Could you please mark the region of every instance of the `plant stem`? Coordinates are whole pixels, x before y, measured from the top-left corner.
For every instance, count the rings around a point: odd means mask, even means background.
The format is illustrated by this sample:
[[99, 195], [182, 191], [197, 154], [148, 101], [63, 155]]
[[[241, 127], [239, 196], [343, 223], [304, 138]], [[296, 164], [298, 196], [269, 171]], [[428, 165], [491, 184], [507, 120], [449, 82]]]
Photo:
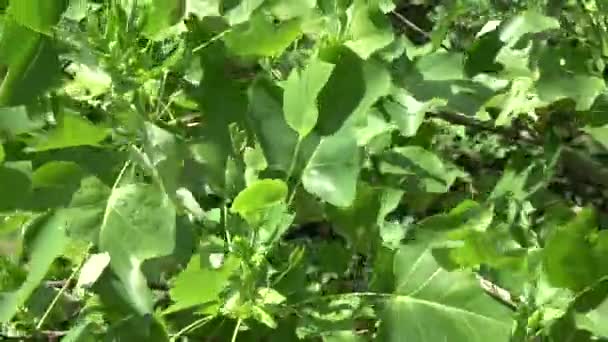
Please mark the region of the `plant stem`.
[[80, 270], [84, 264], [89, 253], [87, 250], [87, 252], [78, 266], [72, 272], [63, 285], [59, 291], [55, 296], [37, 324], [36, 326], [36, 330], [40, 330], [42, 326], [59, 299], [67, 289], [67, 288], [73, 279]]
[[201, 327], [210, 321], [215, 317], [213, 316], [209, 316], [202, 318], [195, 321], [180, 330], [174, 335], [171, 337], [170, 341], [175, 341], [181, 336], [193, 330]]
[[295, 146], [290, 166], [287, 175], [286, 181], [288, 182], [291, 178], [292, 177], [296, 167], [299, 154], [301, 146], [302, 139], [300, 138], [299, 138]]
[[242, 319], [239, 318], [235, 326], [231, 340], [231, 342], [236, 342], [237, 337], [238, 333], [239, 330], [242, 322]]

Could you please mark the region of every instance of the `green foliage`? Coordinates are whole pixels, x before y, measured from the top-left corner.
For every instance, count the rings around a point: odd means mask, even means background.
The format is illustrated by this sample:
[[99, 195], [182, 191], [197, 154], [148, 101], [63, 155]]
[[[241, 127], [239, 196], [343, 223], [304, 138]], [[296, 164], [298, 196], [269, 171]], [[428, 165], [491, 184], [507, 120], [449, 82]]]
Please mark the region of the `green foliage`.
[[608, 88], [608, 8], [601, 0], [573, 1], [225, 0], [95, 0], [0, 0], [0, 339], [83, 341], [455, 341], [592, 341], [606, 339], [608, 235], [606, 231], [608, 200]]

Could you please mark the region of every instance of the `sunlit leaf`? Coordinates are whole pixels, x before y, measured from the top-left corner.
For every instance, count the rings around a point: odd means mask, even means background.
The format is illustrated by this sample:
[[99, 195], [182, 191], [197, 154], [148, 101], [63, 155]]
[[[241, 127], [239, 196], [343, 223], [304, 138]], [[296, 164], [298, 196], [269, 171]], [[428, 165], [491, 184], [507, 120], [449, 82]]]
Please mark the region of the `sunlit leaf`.
[[328, 80], [334, 67], [333, 65], [319, 60], [311, 60], [304, 70], [300, 71], [294, 68], [286, 82], [283, 102], [285, 118], [288, 124], [302, 137], [307, 136], [314, 127], [317, 121], [318, 116], [317, 97]]
[[145, 260], [166, 255], [172, 253], [175, 246], [175, 209], [169, 199], [154, 186], [141, 184], [129, 184], [113, 190], [108, 200], [99, 236], [99, 245], [101, 250], [110, 253], [110, 266], [121, 281], [135, 310], [142, 315], [152, 313], [152, 296], [140, 267]]

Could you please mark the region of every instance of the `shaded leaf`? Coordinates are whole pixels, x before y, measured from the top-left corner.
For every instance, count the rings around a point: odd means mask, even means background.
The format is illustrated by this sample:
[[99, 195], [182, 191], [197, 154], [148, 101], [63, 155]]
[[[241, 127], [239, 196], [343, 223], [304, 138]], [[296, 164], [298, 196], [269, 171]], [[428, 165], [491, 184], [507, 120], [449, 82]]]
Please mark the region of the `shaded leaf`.
[[302, 183], [305, 189], [312, 194], [318, 196], [323, 200], [333, 205], [343, 207], [348, 206], [355, 200], [357, 180], [360, 170], [360, 152], [353, 134], [347, 131], [342, 131], [332, 136], [324, 137], [315, 151], [303, 172], [302, 179]]
[[35, 233], [29, 245], [30, 256], [29, 254], [30, 265], [27, 277], [19, 289], [13, 292], [0, 294], [0, 322], [5, 323], [11, 320], [18, 310], [25, 302], [39, 285], [48, 272], [49, 268], [55, 259], [61, 255], [69, 240], [67, 238], [65, 234], [65, 217], [59, 213], [56, 213], [46, 217], [39, 219], [31, 229]]

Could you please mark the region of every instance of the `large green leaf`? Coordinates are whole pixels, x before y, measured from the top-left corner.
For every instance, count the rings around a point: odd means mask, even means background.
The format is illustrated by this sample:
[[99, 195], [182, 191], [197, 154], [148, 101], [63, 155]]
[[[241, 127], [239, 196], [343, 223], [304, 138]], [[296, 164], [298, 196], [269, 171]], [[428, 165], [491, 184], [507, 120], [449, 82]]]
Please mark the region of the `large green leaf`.
[[307, 136], [314, 127], [317, 121], [318, 116], [317, 97], [327, 82], [335, 65], [316, 59], [312, 59], [302, 71], [294, 69], [287, 80], [285, 86], [283, 105], [284, 114], [287, 123], [299, 134], [301, 138]]
[[147, 18], [146, 23], [143, 29], [143, 33], [149, 37], [154, 38], [159, 34], [168, 29], [179, 22], [185, 13], [187, 1], [185, 0], [152, 0], [148, 6], [147, 11]]
[[140, 267], [144, 261], [152, 258], [164, 256], [172, 253], [175, 246], [175, 232], [176, 216], [175, 209], [168, 197], [155, 186], [143, 184], [128, 184], [114, 189], [109, 197], [102, 224], [99, 239], [99, 246], [101, 250], [109, 253], [111, 259], [110, 264], [112, 269], [121, 281], [128, 295], [133, 308], [140, 314], [152, 314], [152, 296]]
[[180, 153], [178, 141], [175, 135], [170, 132], [150, 123], [145, 123], [146, 133], [146, 141], [144, 149], [155, 174], [163, 185], [164, 190], [170, 197], [174, 197], [178, 181], [183, 164]]
[[396, 280], [394, 297], [389, 300], [382, 315], [382, 323], [380, 327], [380, 339], [384, 341], [447, 341], [462, 342], [503, 341], [509, 341], [512, 322], [512, 316], [508, 309], [489, 296], [481, 289], [478, 281], [473, 273], [461, 271], [448, 272], [440, 268], [432, 255], [430, 249], [422, 242], [402, 246], [395, 256], [393, 268]]
[[349, 130], [344, 130], [333, 135], [323, 138], [311, 158], [302, 175], [302, 183], [305, 189], [312, 194], [318, 196], [323, 200], [333, 205], [343, 207], [348, 206], [355, 200], [357, 181], [360, 170], [360, 152], [354, 135]]
[[247, 220], [251, 222], [255, 221], [255, 219], [262, 211], [266, 210], [275, 205], [282, 203], [286, 200], [287, 192], [287, 186], [282, 180], [268, 179], [264, 179], [255, 182], [239, 193], [234, 200], [230, 210], [237, 213]]
[[9, 8], [9, 12], [16, 21], [25, 26], [35, 31], [49, 35], [51, 34], [53, 26], [58, 22], [63, 12], [67, 7], [68, 2], [65, 0], [50, 1], [42, 0], [11, 0]]
[[195, 254], [190, 261], [186, 269], [177, 276], [170, 291], [171, 298], [175, 303], [167, 309], [166, 313], [174, 312], [185, 309], [217, 301], [222, 290], [229, 285], [229, 279], [234, 272], [238, 269], [240, 262], [238, 258], [232, 257], [228, 257], [220, 267], [214, 268], [205, 260], [199, 254]]
[[[293, 158], [297, 158], [294, 171], [298, 172], [304, 165], [318, 142], [319, 138], [314, 130], [305, 139], [301, 141], [299, 153], [295, 153], [299, 138], [297, 133], [288, 125], [282, 112], [282, 95], [279, 87], [264, 79], [257, 79], [249, 89], [250, 113], [253, 129], [263, 150], [265, 158], [267, 161], [269, 170], [280, 171], [287, 173], [291, 169]], [[275, 134], [280, 131], [282, 134]]]
[[521, 13], [507, 21], [501, 29], [500, 35], [500, 39], [509, 45], [514, 45], [525, 35], [538, 33], [553, 29], [558, 29], [560, 26], [559, 21], [555, 18], [546, 16], [534, 10], [530, 10]]
[[362, 0], [356, 0], [350, 9], [349, 31], [347, 32], [349, 38], [345, 44], [355, 52], [363, 59], [367, 59], [370, 55], [391, 43], [394, 38], [391, 24], [387, 17], [376, 7], [368, 1]]
[[4, 196], [0, 196], [0, 211], [5, 211], [18, 209], [23, 207], [31, 194], [31, 165], [27, 162], [6, 162], [2, 165], [0, 165], [0, 188]]
[[261, 15], [254, 15], [248, 22], [241, 24], [224, 36], [227, 47], [235, 54], [243, 56], [267, 56], [271, 57], [280, 55], [289, 45], [301, 35], [300, 23], [299, 19], [290, 20], [275, 24], [266, 16]]
[[543, 252], [543, 267], [549, 283], [554, 286], [579, 291], [595, 283], [604, 273], [601, 266], [603, 261], [598, 255], [593, 242], [589, 238], [597, 229], [595, 213], [588, 208], [579, 213], [576, 217], [566, 224], [553, 230], [548, 237]]
[[109, 133], [107, 128], [94, 125], [87, 120], [75, 115], [67, 115], [63, 116], [57, 126], [46, 135], [46, 137], [42, 137], [30, 148], [34, 151], [41, 151], [65, 148], [70, 147], [86, 145], [91, 146], [97, 146]]
[[0, 108], [0, 134], [12, 138], [18, 135], [29, 132], [42, 127], [42, 124], [31, 120], [25, 107], [21, 106], [17, 107]]
[[[58, 79], [60, 72], [60, 65], [57, 52], [51, 38], [43, 35], [17, 23], [13, 20], [7, 20], [4, 25], [3, 33], [0, 39], [0, 61], [8, 69], [0, 86], [0, 106], [12, 106], [31, 103]], [[20, 49], [14, 49], [17, 45]]]
[[323, 52], [322, 58], [336, 65], [330, 78], [318, 97], [319, 105], [319, 116], [316, 130], [323, 136], [333, 134], [344, 127], [364, 127], [367, 123], [367, 116], [370, 109], [380, 97], [387, 95], [390, 91], [391, 77], [387, 69], [375, 59], [363, 60], [351, 50], [343, 47], [335, 47]]
[[35, 232], [28, 249], [31, 251], [29, 257], [29, 268], [26, 280], [17, 290], [13, 292], [0, 294], [0, 322], [5, 323], [11, 320], [18, 310], [25, 302], [42, 281], [54, 260], [61, 255], [68, 242], [65, 232], [65, 223], [66, 217], [59, 213], [55, 213], [43, 218], [39, 218], [30, 229]]
[[380, 164], [380, 172], [387, 174], [399, 175], [404, 186], [408, 191], [438, 193], [446, 192], [457, 178], [463, 176], [463, 173], [452, 165], [444, 163], [437, 155], [419, 146], [396, 147], [389, 152], [385, 153]]

